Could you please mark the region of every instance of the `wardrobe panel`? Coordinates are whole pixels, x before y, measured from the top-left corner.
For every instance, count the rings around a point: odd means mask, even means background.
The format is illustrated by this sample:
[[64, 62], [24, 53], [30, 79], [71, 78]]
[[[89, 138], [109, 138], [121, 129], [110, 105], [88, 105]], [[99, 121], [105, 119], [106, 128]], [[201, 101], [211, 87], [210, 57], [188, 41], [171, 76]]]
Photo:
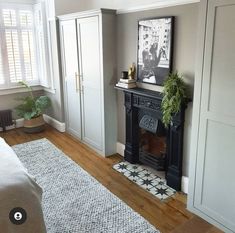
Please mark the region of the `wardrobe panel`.
[[75, 20], [68, 20], [61, 23], [61, 45], [62, 61], [63, 77], [64, 87], [65, 109], [66, 127], [68, 132], [69, 132], [81, 139], [81, 104], [80, 91], [81, 87], [80, 86], [78, 72], [79, 74], [78, 67], [77, 40], [76, 37], [76, 27]]

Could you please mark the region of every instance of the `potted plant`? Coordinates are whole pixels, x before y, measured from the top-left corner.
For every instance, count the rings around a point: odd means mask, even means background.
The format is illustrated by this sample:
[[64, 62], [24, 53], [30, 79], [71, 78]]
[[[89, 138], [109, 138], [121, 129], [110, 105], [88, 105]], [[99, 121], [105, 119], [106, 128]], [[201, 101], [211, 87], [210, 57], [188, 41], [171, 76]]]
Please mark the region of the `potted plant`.
[[23, 102], [21, 104], [15, 108], [18, 116], [24, 118], [24, 131], [28, 133], [41, 132], [44, 128], [45, 123], [43, 117], [42, 113], [43, 114], [45, 110], [51, 106], [51, 100], [46, 96], [39, 96], [35, 97], [33, 94], [32, 88], [25, 83], [23, 82], [18, 82], [22, 85], [27, 88], [29, 95], [25, 97], [19, 99]]
[[169, 74], [169, 75], [165, 82], [164, 81], [163, 97], [161, 105], [162, 113], [163, 114], [162, 121], [166, 128], [167, 127], [168, 127], [172, 120], [173, 116], [179, 112], [181, 108], [182, 104], [184, 104], [186, 97], [186, 86], [183, 80], [181, 75], [177, 74], [179, 73], [177, 72]]

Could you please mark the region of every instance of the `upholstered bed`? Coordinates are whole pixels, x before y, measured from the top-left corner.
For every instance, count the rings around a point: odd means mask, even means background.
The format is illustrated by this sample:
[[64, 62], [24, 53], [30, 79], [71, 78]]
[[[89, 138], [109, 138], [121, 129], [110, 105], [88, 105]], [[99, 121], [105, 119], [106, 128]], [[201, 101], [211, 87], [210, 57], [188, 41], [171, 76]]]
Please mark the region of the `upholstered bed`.
[[[46, 232], [43, 216], [41, 204], [42, 194], [42, 190], [35, 181], [33, 177], [29, 174], [20, 161], [14, 152], [8, 144], [0, 137], [0, 232], [5, 233], [42, 233]], [[11, 218], [15, 208], [21, 208], [25, 210], [26, 216], [26, 220], [24, 223], [20, 224], [22, 220], [22, 216], [21, 215], [17, 221], [17, 217], [14, 224], [10, 219]], [[9, 218], [9, 213], [11, 216]], [[23, 213], [23, 217], [25, 216]]]

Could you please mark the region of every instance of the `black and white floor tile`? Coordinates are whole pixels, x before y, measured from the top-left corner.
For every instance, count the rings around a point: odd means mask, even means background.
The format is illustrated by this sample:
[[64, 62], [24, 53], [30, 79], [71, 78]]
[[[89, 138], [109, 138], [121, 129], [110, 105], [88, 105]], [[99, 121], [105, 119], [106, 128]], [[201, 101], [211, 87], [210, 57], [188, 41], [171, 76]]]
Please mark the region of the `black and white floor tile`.
[[171, 196], [175, 194], [175, 190], [166, 185], [166, 180], [158, 175], [157, 176], [157, 172], [152, 169], [142, 165], [136, 164], [131, 164], [126, 161], [124, 161], [114, 165], [113, 168], [117, 171], [121, 173], [125, 176], [130, 180], [149, 192], [161, 200], [164, 200]]

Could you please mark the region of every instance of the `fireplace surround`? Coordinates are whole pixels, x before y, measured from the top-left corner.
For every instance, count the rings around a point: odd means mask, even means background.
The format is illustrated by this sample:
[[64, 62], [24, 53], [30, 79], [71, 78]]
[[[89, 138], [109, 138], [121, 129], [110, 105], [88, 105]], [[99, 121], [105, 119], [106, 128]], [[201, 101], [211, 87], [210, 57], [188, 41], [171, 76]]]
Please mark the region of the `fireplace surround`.
[[[163, 165], [165, 170], [167, 185], [178, 191], [182, 190], [181, 189], [182, 165], [183, 141], [183, 137], [185, 113], [186, 105], [182, 105], [180, 112], [175, 115], [170, 126], [164, 131], [163, 126], [161, 122], [162, 116], [161, 108], [162, 94], [158, 92], [140, 88], [126, 89], [116, 88], [124, 91], [126, 114], [126, 139], [124, 155], [125, 160], [131, 163], [143, 163], [154, 167], [150, 160], [153, 159], [152, 153], [145, 153], [147, 155], [144, 159], [140, 144], [141, 137], [140, 136], [140, 132], [144, 130], [144, 133], [149, 133], [149, 136], [145, 136], [145, 141], [156, 140], [150, 136], [152, 135], [157, 135], [163, 138], [165, 133], [166, 147], [165, 149], [163, 145], [164, 143], [163, 139], [158, 139], [160, 145], [162, 145], [162, 149], [157, 150], [162, 153], [156, 153], [160, 165]], [[161, 155], [164, 160], [161, 164]], [[146, 149], [150, 150], [148, 145]]]

